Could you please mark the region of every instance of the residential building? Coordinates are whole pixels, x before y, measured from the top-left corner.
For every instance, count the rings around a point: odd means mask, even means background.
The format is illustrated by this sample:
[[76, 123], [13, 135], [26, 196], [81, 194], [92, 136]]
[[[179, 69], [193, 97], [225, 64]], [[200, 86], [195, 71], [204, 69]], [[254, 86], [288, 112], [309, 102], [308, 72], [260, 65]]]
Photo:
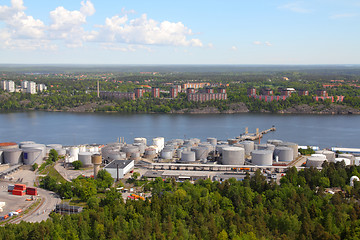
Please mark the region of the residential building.
[[135, 96], [136, 98], [140, 98], [143, 97], [143, 88], [136, 88], [135, 91]]
[[188, 97], [188, 101], [197, 101], [204, 102], [202, 101], [220, 100], [226, 100], [227, 98], [227, 94], [225, 93], [190, 93], [186, 96]]
[[99, 94], [101, 98], [105, 98], [112, 99], [112, 98], [117, 99], [126, 99], [135, 100], [135, 93], [125, 92], [127, 93], [119, 92], [112, 92], [100, 91]]
[[253, 96], [256, 95], [256, 89], [254, 88], [247, 88], [247, 93], [249, 96]]
[[160, 88], [156, 87], [154, 87], [150, 90], [152, 90], [152, 96], [155, 98], [159, 98], [160, 96]]
[[28, 85], [26, 89], [26, 93], [34, 94], [38, 93], [36, 91], [36, 83], [31, 81], [27, 83], [29, 84]]
[[170, 97], [172, 98], [176, 98], [178, 95], [178, 88], [176, 87], [171, 87], [170, 90]]

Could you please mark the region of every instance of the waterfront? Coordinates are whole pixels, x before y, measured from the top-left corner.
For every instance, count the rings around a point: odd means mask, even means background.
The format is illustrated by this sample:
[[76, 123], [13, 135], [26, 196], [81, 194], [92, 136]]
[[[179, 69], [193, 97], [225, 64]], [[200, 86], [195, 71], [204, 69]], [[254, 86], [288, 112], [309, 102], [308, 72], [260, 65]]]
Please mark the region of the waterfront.
[[215, 137], [221, 140], [235, 137], [244, 132], [245, 127], [249, 127], [249, 132], [255, 132], [257, 128], [263, 130], [275, 125], [277, 131], [266, 134], [262, 140], [273, 139], [296, 142], [300, 145], [314, 145], [322, 147], [359, 147], [360, 128], [358, 124], [360, 120], [360, 115], [291, 115], [269, 114], [206, 114], [202, 115], [134, 114], [80, 113], [54, 112], [46, 112], [37, 111], [33, 112], [0, 113], [0, 136], [1, 142], [10, 141], [18, 142], [28, 140], [46, 144], [57, 143], [68, 145], [99, 143], [107, 143], [116, 141], [118, 137], [124, 137], [126, 142], [132, 143], [134, 137], [144, 137], [150, 140], [155, 137], [162, 136], [166, 140], [178, 138], [200, 138], [203, 142], [208, 137]]

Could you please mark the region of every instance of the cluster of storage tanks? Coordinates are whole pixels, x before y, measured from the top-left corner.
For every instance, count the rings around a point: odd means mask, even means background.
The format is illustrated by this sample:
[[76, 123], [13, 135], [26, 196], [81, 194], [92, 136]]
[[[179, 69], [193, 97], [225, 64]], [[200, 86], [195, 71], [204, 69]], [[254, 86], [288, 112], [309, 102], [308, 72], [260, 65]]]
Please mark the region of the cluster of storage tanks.
[[129, 159], [132, 160], [139, 160], [141, 157], [152, 160], [156, 157], [164, 161], [169, 160], [176, 160], [183, 163], [199, 161], [205, 162], [209, 159], [215, 160], [224, 165], [244, 165], [246, 157], [255, 165], [268, 166], [272, 165], [274, 161], [281, 162], [289, 162], [298, 156], [298, 147], [297, 143], [283, 142], [280, 140], [269, 140], [267, 144], [256, 144], [252, 141], [246, 141], [240, 142], [236, 139], [229, 139], [227, 142], [219, 141], [215, 138], [210, 137], [203, 143], [200, 139], [194, 138], [185, 140], [181, 139], [174, 139], [166, 142], [163, 137], [152, 138], [152, 144], [148, 146], [146, 138], [135, 138], [133, 144], [117, 143], [110, 143], [101, 149], [102, 156], [108, 161]]
[[79, 146], [75, 146], [67, 147], [66, 150], [67, 155], [66, 160], [67, 163], [71, 163], [78, 160], [82, 162], [82, 166], [86, 167], [94, 165], [92, 163], [92, 156], [100, 153], [100, 149], [98, 145], [81, 145]]
[[56, 144], [45, 145], [36, 143], [32, 141], [25, 141], [18, 144], [13, 142], [8, 142], [0, 143], [0, 163], [3, 164], [16, 165], [20, 164], [29, 165], [33, 165], [34, 163], [41, 164], [43, 160], [47, 155], [51, 149], [56, 149], [59, 155], [65, 155], [66, 151], [63, 149], [62, 145]]
[[307, 157], [306, 166], [309, 167], [321, 167], [322, 165], [325, 161], [330, 162], [340, 162], [344, 161], [345, 165], [359, 165], [360, 158], [356, 157], [352, 154], [345, 153], [337, 154], [335, 152], [327, 150], [319, 150], [314, 152], [316, 153], [311, 155], [312, 156]]

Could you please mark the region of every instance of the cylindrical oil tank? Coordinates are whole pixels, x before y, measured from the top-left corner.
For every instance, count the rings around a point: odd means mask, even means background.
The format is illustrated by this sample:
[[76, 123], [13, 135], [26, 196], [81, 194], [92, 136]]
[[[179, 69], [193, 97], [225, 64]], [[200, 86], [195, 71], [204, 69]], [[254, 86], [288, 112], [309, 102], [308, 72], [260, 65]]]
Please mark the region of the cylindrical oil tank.
[[149, 159], [153, 159], [156, 155], [156, 149], [152, 148], [148, 147], [150, 148], [146, 148], [145, 151], [144, 155], [145, 157], [145, 158]]
[[320, 158], [324, 160], [327, 160], [326, 155], [322, 154], [320, 154], [314, 153], [316, 154], [311, 154], [312, 157], [316, 157], [320, 159]]
[[93, 154], [88, 152], [80, 152], [78, 155], [78, 160], [81, 161], [83, 166], [90, 166], [92, 165], [92, 161], [91, 158]]
[[153, 145], [157, 146], [159, 151], [160, 151], [164, 148], [164, 144], [165, 142], [163, 137], [156, 137], [158, 138], [153, 138]]
[[184, 149], [180, 148], [176, 150], [176, 154], [177, 158], [181, 159], [181, 155], [183, 151], [183, 150]]
[[69, 155], [74, 158], [74, 161], [80, 160], [78, 158], [79, 151], [79, 147], [74, 146], [72, 147], [71, 147], [69, 151]]
[[213, 152], [215, 150], [215, 146], [207, 142], [202, 142], [198, 144], [198, 147], [206, 147], [208, 149], [208, 153]]
[[201, 140], [197, 138], [192, 138], [191, 141], [192, 139], [194, 143], [197, 144], [201, 142]]
[[288, 162], [293, 161], [293, 149], [288, 147], [285, 147], [279, 146], [275, 148], [274, 153], [274, 157], [277, 157], [279, 161], [286, 161]]
[[233, 145], [239, 142], [239, 140], [237, 139], [229, 139], [227, 140], [229, 145]]
[[35, 144], [35, 142], [33, 141], [23, 141], [19, 143], [20, 149], [22, 145]]
[[194, 146], [195, 144], [195, 142], [191, 139], [187, 139], [189, 140], [184, 140], [184, 145], [190, 146]]
[[335, 152], [334, 152], [327, 150], [319, 150], [314, 152], [316, 153], [314, 154], [321, 154], [325, 156], [326, 156], [327, 161], [330, 162], [334, 162], [335, 160]]
[[175, 139], [174, 142], [176, 142], [178, 146], [180, 146], [184, 144], [184, 140], [182, 139]]
[[271, 144], [257, 144], [256, 146], [255, 144], [255, 149], [258, 150], [269, 150], [274, 151], [275, 149], [275, 145]]
[[195, 156], [196, 160], [202, 160], [207, 159], [208, 154], [209, 152], [207, 147], [193, 147], [192, 146], [191, 151], [195, 152]]
[[208, 139], [207, 137], [207, 142], [213, 145], [214, 146], [218, 145], [217, 144], [217, 138], [209, 137]]
[[183, 151], [181, 155], [181, 161], [184, 162], [194, 162], [196, 160], [195, 153], [196, 152], [190, 151]]
[[85, 145], [81, 145], [80, 144], [79, 149], [80, 154], [82, 152], [86, 152], [86, 146]]
[[46, 156], [46, 146], [43, 144], [26, 144], [28, 145], [23, 145], [22, 144], [21, 149], [25, 150], [26, 149], [40, 149], [42, 152], [42, 158], [45, 158]]
[[244, 148], [234, 147], [228, 147], [222, 149], [222, 164], [225, 165], [243, 165], [245, 160], [245, 152]]
[[130, 156], [130, 159], [133, 160], [139, 160], [140, 158], [140, 152], [132, 152]]
[[133, 145], [138, 147], [141, 155], [144, 154], [146, 147], [147, 146], [143, 143], [134, 143]]
[[338, 154], [338, 158], [346, 158], [352, 160], [350, 161], [354, 161], [355, 159], [355, 158], [353, 154], [341, 153], [343, 154]]
[[60, 144], [49, 144], [45, 146], [48, 148], [53, 149], [61, 149], [64, 147]]
[[220, 154], [222, 154], [224, 148], [226, 148], [230, 146], [227, 144], [220, 144], [222, 145], [217, 145], [216, 147], [216, 151]]
[[3, 164], [3, 151], [4, 150], [0, 149], [0, 164]]
[[163, 159], [172, 159], [173, 157], [173, 152], [175, 151], [167, 149], [163, 149], [161, 152], [160, 157]]
[[9, 149], [18, 149], [19, 147], [19, 145], [14, 142], [4, 142], [0, 143], [0, 149], [4, 149], [2, 150]]
[[66, 150], [62, 148], [63, 149], [56, 149], [56, 151], [57, 151], [59, 156], [65, 156], [66, 154]]
[[351, 160], [347, 158], [335, 158], [334, 160], [335, 164], [336, 162], [340, 162], [344, 161], [345, 163], [345, 165], [348, 165], [346, 166], [351, 165]]
[[39, 165], [41, 164], [43, 159], [42, 158], [42, 151], [39, 149], [23, 149], [23, 161], [24, 165], [34, 165], [32, 164], [37, 163]]
[[106, 159], [111, 160], [125, 160], [126, 158], [126, 153], [117, 151], [110, 151], [106, 153], [106, 157], [107, 155]]
[[267, 143], [277, 146], [278, 146], [284, 141], [280, 140], [274, 139], [271, 139], [267, 140]]
[[263, 166], [268, 166], [272, 165], [273, 161], [273, 151], [269, 150], [255, 150], [251, 152], [251, 156], [252, 156], [251, 160], [254, 165]]
[[143, 143], [146, 147], [147, 143], [147, 139], [142, 137], [136, 137], [138, 138], [134, 138], [134, 143]]
[[4, 162], [5, 164], [14, 165], [21, 164], [22, 156], [22, 150], [20, 149], [5, 149], [3, 153]]
[[298, 145], [297, 143], [287, 142], [283, 142], [278, 145], [279, 146], [288, 147], [293, 149], [293, 159], [296, 159], [298, 156]]
[[125, 152], [127, 157], [130, 157], [131, 155], [131, 153], [136, 152], [140, 152], [139, 147], [132, 145], [127, 145], [122, 147], [122, 151]]
[[251, 151], [253, 151], [255, 147], [255, 145], [253, 141], [244, 141], [240, 143], [244, 145], [245, 153], [245, 155], [250, 155], [251, 153]]
[[324, 162], [326, 161], [326, 156], [325, 158], [320, 156], [310, 156], [309, 158], [308, 156], [306, 163], [306, 167], [321, 167]]

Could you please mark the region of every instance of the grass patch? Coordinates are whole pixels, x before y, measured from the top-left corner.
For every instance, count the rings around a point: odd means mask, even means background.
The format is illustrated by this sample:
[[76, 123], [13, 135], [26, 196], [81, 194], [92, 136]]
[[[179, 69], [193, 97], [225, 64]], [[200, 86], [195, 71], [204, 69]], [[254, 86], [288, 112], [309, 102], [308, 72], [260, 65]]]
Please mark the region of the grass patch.
[[42, 174], [47, 175], [56, 179], [58, 183], [59, 182], [62, 182], [60, 183], [66, 182], [66, 179], [54, 168], [55, 164], [55, 163], [51, 165], [50, 165], [45, 169], [43, 170]]

